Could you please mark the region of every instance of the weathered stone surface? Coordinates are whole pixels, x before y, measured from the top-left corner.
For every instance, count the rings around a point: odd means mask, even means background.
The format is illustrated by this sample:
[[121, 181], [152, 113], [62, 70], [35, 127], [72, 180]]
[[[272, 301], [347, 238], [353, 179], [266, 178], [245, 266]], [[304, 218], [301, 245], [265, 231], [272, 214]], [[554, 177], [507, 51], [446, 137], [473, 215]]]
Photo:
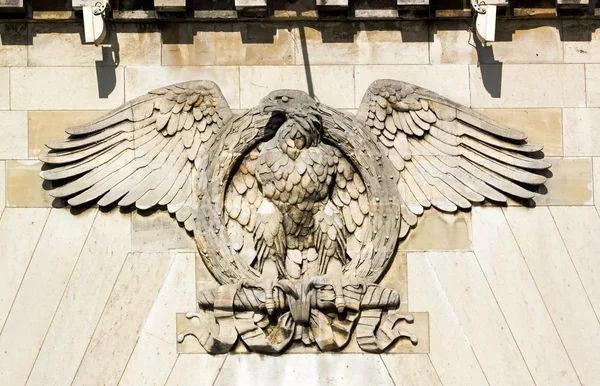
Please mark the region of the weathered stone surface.
[[597, 128], [597, 124], [600, 119], [600, 109], [596, 108], [587, 108], [585, 109], [563, 109], [564, 152], [566, 156], [600, 156], [600, 132]]
[[23, 111], [0, 111], [0, 159], [8, 159], [27, 158], [27, 113]]
[[193, 355], [179, 355], [171, 373], [166, 383], [166, 386], [185, 386], [189, 385], [202, 386], [212, 386], [227, 356], [223, 355], [219, 356], [214, 356], [206, 354], [197, 354]]
[[102, 110], [115, 108], [124, 102], [123, 81], [123, 68], [103, 67], [96, 68], [88, 67], [13, 67], [11, 71], [11, 109], [18, 110]]
[[10, 91], [9, 72], [9, 68], [4, 68], [0, 67], [0, 110], [8, 110], [10, 105]]
[[465, 332], [490, 384], [516, 385], [535, 385], [531, 375], [498, 305], [474, 254], [470, 252], [428, 252], [427, 255], [454, 310]]
[[0, 25], [0, 36], [3, 36], [0, 40], [0, 66], [4, 66], [8, 67], [15, 66], [27, 66], [27, 28], [26, 24], [18, 23], [5, 23]]
[[170, 84], [194, 80], [211, 80], [218, 84], [230, 107], [233, 109], [239, 108], [239, 71], [238, 67], [223, 66], [219, 67], [197, 67], [189, 66], [183, 67], [175, 66], [153, 67], [142, 67], [132, 66], [125, 69], [125, 99], [128, 100], [135, 98], [155, 89], [163, 87]]
[[308, 77], [304, 66], [285, 66], [281, 67], [267, 66], [242, 66], [240, 70], [240, 103], [242, 108], [249, 108], [259, 104], [260, 99], [270, 91], [283, 88], [299, 89], [308, 92], [312, 87], [315, 95], [321, 102], [337, 108], [354, 108], [353, 89], [353, 66], [311, 66], [310, 71], [310, 77]]
[[114, 24], [103, 43], [98, 46], [83, 43], [83, 23], [33, 23], [28, 25], [28, 32], [32, 43], [28, 47], [28, 66], [90, 66], [94, 67], [103, 66], [113, 67], [119, 65], [161, 65], [161, 37], [156, 25], [148, 24], [120, 23]]
[[589, 20], [563, 20], [564, 51], [564, 61], [567, 63], [596, 63], [600, 62], [600, 22]]
[[[578, 383], [578, 379], [542, 298], [530, 273], [503, 213], [501, 208], [473, 208], [473, 250], [498, 303], [536, 384], [573, 385]], [[539, 347], [545, 347], [541, 353]]]
[[0, 337], [0, 385], [21, 385], [25, 384], [58, 306], [96, 214], [94, 209], [75, 216], [65, 210], [52, 210], [32, 258]]
[[496, 40], [488, 47], [482, 47], [469, 29], [469, 23], [465, 22], [449, 21], [435, 22], [430, 30], [430, 56], [432, 64], [460, 64], [493, 63], [497, 62], [506, 63], [563, 63], [563, 51], [560, 33], [560, 21], [510, 21], [498, 19], [496, 26]]
[[479, 111], [486, 116], [513, 129], [525, 132], [528, 136], [527, 141], [531, 143], [540, 144], [544, 146], [543, 152], [545, 156], [563, 156], [563, 129], [561, 109], [479, 109]]
[[548, 208], [540, 207], [534, 209], [513, 207], [505, 209], [506, 217], [545, 304], [582, 384], [596, 384], [600, 378], [600, 368], [594, 365], [600, 361], [600, 351], [594, 349], [600, 344], [600, 329], [597, 318], [576, 269]]
[[408, 283], [407, 260], [407, 252], [398, 251], [386, 273], [379, 283], [382, 286], [396, 290], [399, 293], [401, 302], [399, 310], [402, 312], [408, 312], [409, 309], [408, 304]]
[[32, 111], [28, 112], [28, 129], [29, 147], [28, 154], [30, 158], [37, 158], [42, 154], [46, 153], [48, 149], [45, 145], [51, 141], [64, 140], [67, 135], [65, 129], [88, 123], [101, 116], [107, 113], [107, 111], [99, 110], [93, 110], [91, 111]]
[[193, 238], [186, 232], [185, 228], [179, 225], [176, 220], [166, 211], [160, 210], [148, 215], [135, 212], [133, 214], [132, 233], [132, 251], [137, 252], [196, 252], [197, 248]]
[[0, 161], [0, 216], [1, 216], [5, 207], [6, 203], [6, 162], [4, 161]]
[[275, 24], [251, 23], [204, 23], [200, 24], [180, 23], [166, 24], [163, 29], [162, 64], [179, 66], [186, 65], [285, 65], [294, 63], [294, 37], [289, 29]]
[[472, 106], [476, 108], [520, 108], [563, 107], [585, 107], [584, 65], [570, 64], [507, 64], [503, 65], [493, 64], [484, 64], [480, 66], [470, 65], [470, 85]]
[[591, 158], [548, 158], [552, 165], [551, 170], [552, 176], [545, 184], [544, 194], [536, 194], [535, 201], [537, 205], [593, 205], [592, 163]]
[[169, 266], [172, 261], [172, 256], [168, 254], [145, 254], [131, 253], [127, 258], [112, 291], [72, 384], [77, 385], [117, 385], [121, 377], [137, 341], [141, 330], [163, 282]]
[[359, 65], [355, 67], [354, 79], [355, 81], [355, 107], [358, 107], [368, 86], [374, 81], [378, 79], [393, 79], [400, 80], [418, 85], [432, 90], [457, 102], [468, 106], [470, 104], [469, 87], [469, 70], [467, 65], [447, 65], [441, 66], [419, 65], [385, 65], [377, 66]]
[[70, 385], [88, 345], [118, 275], [129, 252], [131, 241], [131, 223], [129, 215], [122, 215], [116, 210], [111, 213], [98, 213], [86, 241], [49, 329], [28, 380], [28, 385]]
[[383, 354], [381, 357], [391, 377], [396, 385], [431, 386], [438, 385], [442, 385], [428, 355], [421, 354], [407, 355], [389, 355]]
[[450, 385], [482, 385], [488, 383], [471, 345], [470, 340], [454, 309], [454, 305], [448, 298], [426, 253], [422, 252], [416, 253], [408, 253], [409, 291], [409, 302], [411, 311], [429, 310], [430, 314], [430, 327], [431, 349], [429, 356], [443, 384]]
[[42, 165], [41, 161], [33, 160], [17, 160], [6, 162], [6, 205], [9, 207], [51, 207], [54, 200], [43, 187], [46, 183], [41, 179], [39, 175]]
[[27, 208], [8, 208], [3, 211], [0, 220], [0, 248], [2, 252], [0, 256], [0, 270], [3, 274], [3, 279], [0, 283], [0, 330], [2, 330], [20, 285], [30, 261], [50, 211], [49, 209]]
[[[300, 26], [294, 30], [295, 40], [302, 44], [295, 45], [296, 53], [296, 64], [310, 63], [310, 65], [321, 64], [428, 64], [427, 45], [427, 29], [425, 23], [419, 22], [385, 22], [369, 22], [357, 23], [345, 22], [309, 24], [305, 26]], [[302, 50], [306, 49], [306, 53]]]
[[587, 107], [600, 107], [600, 64], [585, 64], [585, 86], [587, 102]]
[[593, 188], [595, 193], [594, 196], [594, 203], [597, 209], [600, 210], [600, 158], [593, 158]]
[[[313, 355], [297, 354], [292, 354], [279, 357], [273, 357], [253, 355], [228, 355], [214, 384], [216, 386], [227, 386], [237, 384], [271, 386], [286, 384], [301, 385], [332, 384], [343, 384], [349, 386], [361, 386], [366, 384], [393, 385], [384, 364], [379, 356], [368, 354], [350, 354], [346, 355], [328, 354]], [[360, 371], [349, 371], [349, 369], [360, 369]], [[316, 371], [305, 371], [312, 368]]]
[[405, 241], [402, 241], [399, 246], [400, 250], [408, 251], [431, 250], [471, 250], [471, 241], [470, 230], [471, 224], [469, 212], [445, 213], [434, 209], [425, 211], [423, 215], [419, 218], [418, 228], [410, 232]]
[[176, 323], [175, 315], [182, 310], [194, 310], [196, 301], [194, 270], [195, 257], [193, 253], [176, 254], [151, 310], [145, 322], [138, 341], [118, 385], [158, 385], [163, 386], [167, 380], [177, 358]]

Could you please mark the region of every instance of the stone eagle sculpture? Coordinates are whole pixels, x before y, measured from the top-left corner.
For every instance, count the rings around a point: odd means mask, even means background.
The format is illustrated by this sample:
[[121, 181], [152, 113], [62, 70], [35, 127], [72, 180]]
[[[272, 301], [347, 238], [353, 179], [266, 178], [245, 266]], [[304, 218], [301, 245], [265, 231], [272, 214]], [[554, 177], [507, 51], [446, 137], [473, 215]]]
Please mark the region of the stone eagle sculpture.
[[221, 286], [197, 293], [199, 308], [210, 310], [187, 313], [187, 318], [209, 319], [179, 335], [179, 341], [193, 334], [210, 354], [230, 351], [240, 337], [251, 350], [279, 354], [294, 340], [317, 345], [322, 350], [335, 350], [346, 346], [354, 329], [359, 346], [365, 351], [382, 352], [402, 336], [416, 343], [418, 338], [401, 327], [413, 318], [393, 311], [400, 303], [398, 292], [376, 285], [392, 259], [399, 243], [418, 222], [418, 218], [428, 207], [450, 213], [486, 201], [503, 204], [510, 197], [533, 199], [535, 188], [547, 180], [538, 172], [551, 166], [535, 154], [543, 147], [527, 143], [525, 134], [506, 127], [426, 89], [396, 80], [378, 80], [370, 85], [354, 118], [321, 103], [300, 90], [275, 90], [263, 98], [259, 105], [239, 115], [233, 114], [218, 86], [211, 81], [192, 81], [164, 87], [133, 100], [89, 124], [68, 129], [69, 139], [48, 144], [49, 152], [40, 158], [48, 165], [40, 176], [55, 183], [50, 195], [65, 199], [73, 206], [96, 201], [99, 206], [118, 205], [146, 209], [164, 206], [196, 239], [201, 259]]

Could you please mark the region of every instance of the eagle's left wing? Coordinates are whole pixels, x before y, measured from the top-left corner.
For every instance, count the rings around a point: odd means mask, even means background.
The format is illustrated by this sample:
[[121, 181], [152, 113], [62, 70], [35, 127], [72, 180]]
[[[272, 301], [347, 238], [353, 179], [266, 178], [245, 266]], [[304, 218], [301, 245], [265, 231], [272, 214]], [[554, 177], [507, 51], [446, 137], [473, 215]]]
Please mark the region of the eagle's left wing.
[[404, 82], [392, 80], [378, 80], [371, 84], [364, 97], [356, 116], [357, 120], [365, 125], [378, 140], [380, 148], [400, 174], [398, 186], [403, 199], [402, 214], [401, 238], [405, 237], [411, 227], [415, 226], [424, 209], [432, 207], [447, 212], [470, 208], [473, 203], [480, 203], [487, 199], [494, 202], [506, 202], [509, 196], [525, 199], [533, 199], [536, 186], [544, 183], [547, 179], [536, 172], [550, 167], [550, 163], [543, 159], [532, 158], [532, 154], [541, 150], [542, 146], [526, 143], [524, 133], [505, 127], [466, 107], [451, 101], [431, 91]]

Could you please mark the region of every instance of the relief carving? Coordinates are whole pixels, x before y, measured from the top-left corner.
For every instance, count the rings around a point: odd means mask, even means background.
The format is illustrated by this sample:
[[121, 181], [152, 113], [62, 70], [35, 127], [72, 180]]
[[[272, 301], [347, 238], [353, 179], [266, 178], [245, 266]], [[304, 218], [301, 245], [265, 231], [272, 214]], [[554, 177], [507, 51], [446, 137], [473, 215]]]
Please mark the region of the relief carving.
[[196, 338], [207, 352], [215, 354], [232, 350], [240, 338], [251, 351], [274, 354], [283, 352], [294, 340], [327, 351], [346, 347], [354, 331], [361, 350], [381, 353], [402, 337], [417, 345], [419, 337], [405, 327], [414, 321], [413, 315], [398, 312], [400, 297], [397, 291], [377, 285], [394, 256], [399, 242], [416, 226], [419, 217], [428, 207], [451, 213], [488, 200], [500, 204], [509, 198], [532, 199], [536, 187], [546, 181], [538, 172], [551, 166], [536, 155], [543, 147], [525, 143], [526, 136], [423, 88], [394, 80], [379, 80], [370, 85], [355, 118], [319, 103], [301, 90], [275, 90], [263, 98], [258, 106], [234, 116], [217, 85], [208, 81], [185, 82], [156, 90], [136, 99], [89, 124], [67, 130], [69, 139], [46, 145], [52, 150], [40, 158], [48, 164], [41, 177], [56, 184], [50, 195], [67, 199], [70, 206], [96, 202], [101, 206], [116, 205], [143, 208], [165, 207], [195, 238], [201, 259], [221, 287], [198, 292], [198, 309], [186, 314], [191, 326], [177, 336], [179, 341]]

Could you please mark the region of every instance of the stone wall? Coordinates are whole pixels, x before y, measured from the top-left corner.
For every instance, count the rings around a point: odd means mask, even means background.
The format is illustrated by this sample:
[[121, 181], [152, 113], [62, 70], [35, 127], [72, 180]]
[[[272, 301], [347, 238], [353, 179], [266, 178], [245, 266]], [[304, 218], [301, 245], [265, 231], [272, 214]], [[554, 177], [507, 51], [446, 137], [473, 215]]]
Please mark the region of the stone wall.
[[[388, 22], [308, 24], [113, 24], [108, 43], [100, 47], [82, 45], [82, 25], [75, 23], [0, 24], [0, 385], [181, 384], [363, 384], [525, 385], [600, 384], [600, 237], [600, 193], [600, 134], [600, 21], [552, 21], [506, 21], [498, 24], [497, 41], [491, 48], [476, 45], [465, 22]], [[64, 128], [86, 122], [149, 90], [180, 81], [203, 79], [216, 80], [233, 109], [252, 108], [268, 91], [278, 88], [311, 89], [322, 102], [353, 112], [370, 82], [379, 78], [401, 79], [427, 87], [530, 135], [530, 141], [543, 143], [553, 165], [552, 176], [531, 210], [511, 204], [502, 210], [487, 205], [456, 215], [427, 212], [418, 227], [401, 246], [397, 277], [408, 277], [408, 310], [430, 312], [430, 353], [401, 355], [343, 354], [289, 354], [278, 358], [239, 354], [220, 356], [177, 354], [175, 339], [175, 313], [194, 309], [194, 243], [168, 214], [64, 209], [43, 190], [37, 158], [48, 141], [64, 137]], [[210, 280], [208, 273], [199, 268], [198, 276]]]

